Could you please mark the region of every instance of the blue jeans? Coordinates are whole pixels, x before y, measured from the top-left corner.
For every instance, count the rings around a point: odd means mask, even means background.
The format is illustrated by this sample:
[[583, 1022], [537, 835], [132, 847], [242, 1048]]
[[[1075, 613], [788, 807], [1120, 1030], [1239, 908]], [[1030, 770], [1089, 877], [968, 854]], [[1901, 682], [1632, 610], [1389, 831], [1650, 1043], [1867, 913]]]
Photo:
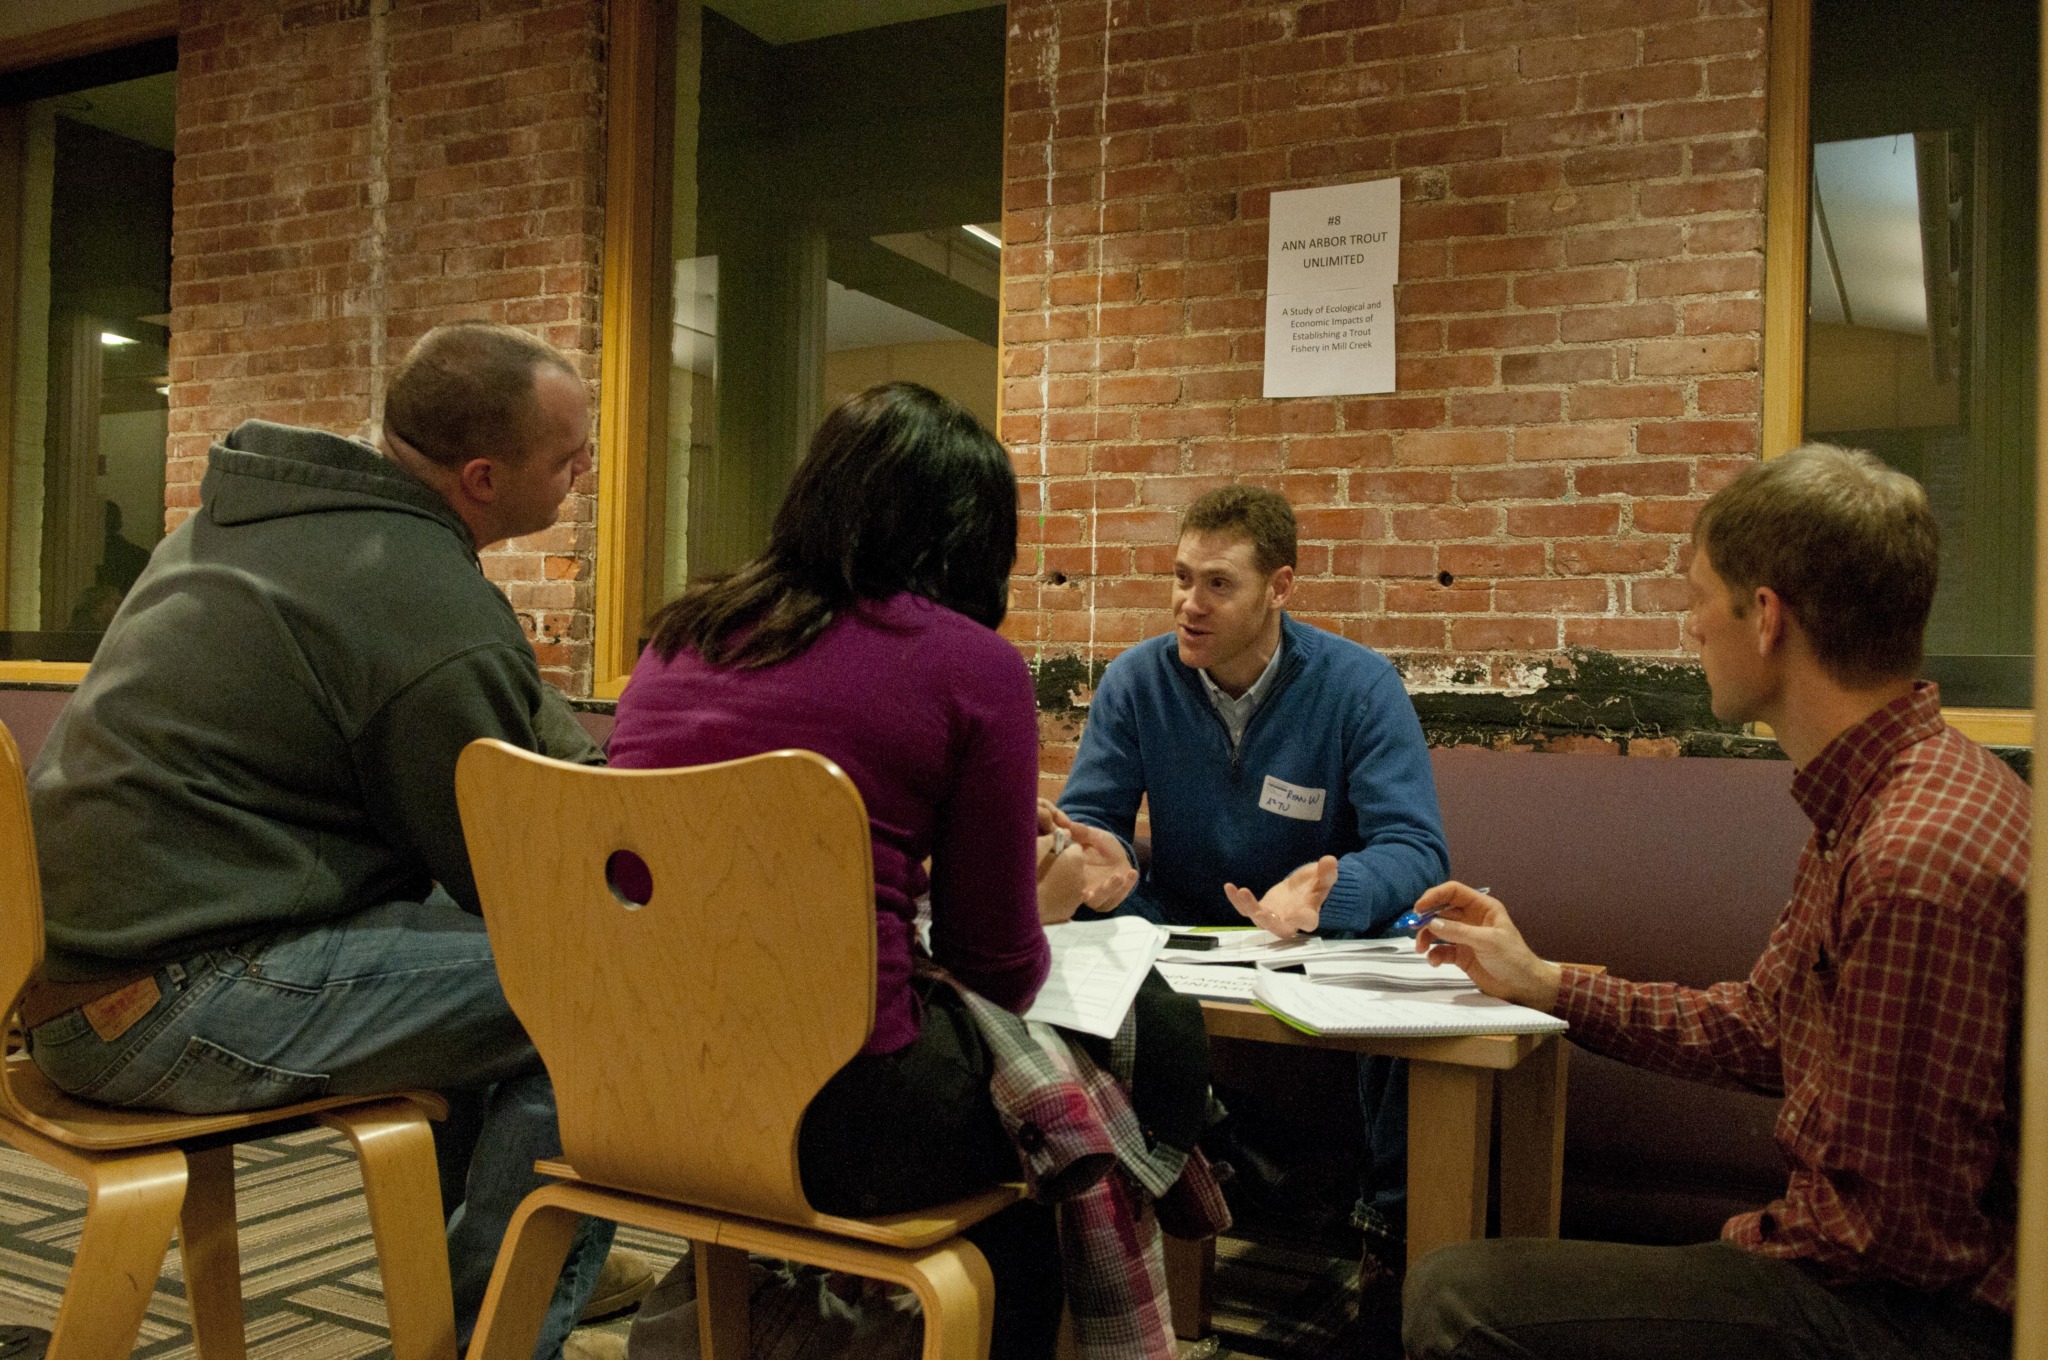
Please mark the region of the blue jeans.
[[[508, 1222], [523, 1197], [542, 1182], [532, 1164], [561, 1153], [552, 1083], [500, 988], [484, 924], [437, 889], [425, 902], [396, 902], [367, 909], [339, 921], [269, 934], [166, 966], [154, 976], [162, 996], [152, 1009], [111, 1043], [101, 1041], [78, 1009], [53, 1018], [30, 1033], [33, 1058], [50, 1081], [70, 1094], [105, 1104], [200, 1114], [259, 1109], [327, 1095], [370, 1095], [413, 1087], [448, 1092], [458, 1117], [435, 1129], [446, 1202], [461, 1198], [447, 1221], [458, 1339], [466, 1347]], [[553, 1360], [595, 1286], [615, 1225], [589, 1218], [577, 1236], [536, 1347], [535, 1360]]]
[[[1360, 1194], [1353, 1220], [1355, 1227], [1371, 1226], [1392, 1234], [1394, 1248], [1405, 1242], [1408, 1148], [1408, 1061], [1380, 1055], [1360, 1055], [1358, 1062], [1358, 1094], [1366, 1134], [1367, 1160], [1360, 1177]], [[1399, 1253], [1387, 1264], [1398, 1269], [1402, 1263]]]

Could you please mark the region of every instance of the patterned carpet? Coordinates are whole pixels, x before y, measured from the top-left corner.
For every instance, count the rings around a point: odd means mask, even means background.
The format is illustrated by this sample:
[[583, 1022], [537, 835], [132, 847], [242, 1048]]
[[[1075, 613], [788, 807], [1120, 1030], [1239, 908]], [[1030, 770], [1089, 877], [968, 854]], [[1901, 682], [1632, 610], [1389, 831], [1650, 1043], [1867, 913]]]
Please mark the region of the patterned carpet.
[[[388, 1354], [380, 1280], [353, 1156], [338, 1133], [314, 1129], [238, 1148], [238, 1186], [246, 1325], [251, 1360], [347, 1360]], [[1242, 1355], [1277, 1360], [1310, 1360], [1363, 1354], [1359, 1332], [1371, 1324], [1354, 1322], [1356, 1261], [1328, 1231], [1303, 1233], [1297, 1218], [1290, 1225], [1226, 1238], [1219, 1244], [1213, 1337], [1181, 1347], [1185, 1360]], [[78, 1235], [84, 1206], [83, 1188], [30, 1157], [0, 1147], [0, 1323], [52, 1324]], [[193, 1355], [176, 1248], [169, 1253], [134, 1355], [151, 1360], [182, 1360]], [[676, 1239], [622, 1227], [618, 1241], [652, 1257], [664, 1271], [685, 1247]]]

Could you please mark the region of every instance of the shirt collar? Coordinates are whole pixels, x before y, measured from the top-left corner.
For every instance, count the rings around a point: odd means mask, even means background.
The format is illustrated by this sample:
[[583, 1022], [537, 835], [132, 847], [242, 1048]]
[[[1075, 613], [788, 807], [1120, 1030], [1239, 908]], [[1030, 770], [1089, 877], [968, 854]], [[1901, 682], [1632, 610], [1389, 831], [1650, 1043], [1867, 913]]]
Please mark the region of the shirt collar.
[[1272, 683], [1286, 648], [1284, 632], [1266, 665], [1254, 683], [1240, 696], [1234, 699], [1217, 686], [1206, 668], [1198, 671], [1206, 691], [1212, 701], [1245, 706], [1249, 707], [1261, 701]]
[[1823, 835], [1836, 833], [1867, 787], [1902, 749], [1938, 733], [1943, 726], [1938, 685], [1920, 680], [1911, 693], [1886, 705], [1833, 739], [1816, 758], [1798, 772], [1791, 787], [1794, 799]]

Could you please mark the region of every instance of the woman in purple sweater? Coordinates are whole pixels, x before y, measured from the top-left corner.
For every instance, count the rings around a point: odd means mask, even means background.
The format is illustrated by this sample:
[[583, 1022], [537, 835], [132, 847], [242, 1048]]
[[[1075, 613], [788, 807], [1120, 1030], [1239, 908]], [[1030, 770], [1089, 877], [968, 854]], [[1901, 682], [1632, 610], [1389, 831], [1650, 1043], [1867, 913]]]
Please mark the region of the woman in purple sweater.
[[[952, 989], [912, 978], [915, 903], [929, 893], [931, 954], [959, 981], [1012, 1011], [1028, 1007], [1050, 963], [1038, 906], [1037, 720], [1032, 679], [1018, 651], [999, 635], [1016, 548], [1017, 485], [1006, 450], [960, 406], [916, 384], [888, 384], [846, 400], [823, 423], [778, 512], [766, 551], [733, 574], [697, 583], [655, 615], [651, 641], [620, 701], [608, 755], [616, 767], [661, 767], [716, 762], [783, 748], [811, 749], [838, 763], [858, 785], [871, 821], [878, 935], [876, 1020], [868, 1044], [813, 1100], [798, 1138], [805, 1196], [823, 1213], [875, 1215], [925, 1208], [1019, 1176], [1018, 1158], [991, 1105], [989, 1053]], [[1063, 1304], [1055, 1225], [1048, 1207], [1026, 1201], [969, 1230], [996, 1278], [993, 1357], [1050, 1357]], [[1206, 1046], [1197, 1007], [1157, 985], [1141, 991], [1134, 1108], [1161, 1140], [1192, 1148], [1207, 1094]]]

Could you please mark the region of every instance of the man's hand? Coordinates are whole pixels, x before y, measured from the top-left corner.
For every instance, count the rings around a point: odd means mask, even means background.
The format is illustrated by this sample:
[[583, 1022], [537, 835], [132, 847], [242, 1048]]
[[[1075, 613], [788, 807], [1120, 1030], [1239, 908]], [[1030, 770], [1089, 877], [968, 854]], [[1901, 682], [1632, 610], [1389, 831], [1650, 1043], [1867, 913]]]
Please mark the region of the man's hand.
[[1101, 829], [1072, 821], [1051, 802], [1039, 800], [1039, 912], [1042, 923], [1053, 924], [1069, 920], [1081, 905], [1099, 913], [1115, 909], [1134, 886], [1138, 876], [1117, 839]]
[[1256, 925], [1283, 939], [1315, 929], [1319, 923], [1320, 909], [1337, 879], [1338, 863], [1336, 857], [1326, 855], [1316, 861], [1302, 865], [1275, 885], [1260, 899], [1248, 890], [1226, 882], [1224, 892], [1233, 907]]
[[1417, 935], [1417, 951], [1426, 953], [1432, 965], [1453, 964], [1463, 969], [1483, 993], [1548, 1013], [1557, 1005], [1561, 966], [1541, 959], [1527, 947], [1502, 902], [1453, 880], [1429, 889], [1415, 902], [1414, 910], [1439, 912]]

